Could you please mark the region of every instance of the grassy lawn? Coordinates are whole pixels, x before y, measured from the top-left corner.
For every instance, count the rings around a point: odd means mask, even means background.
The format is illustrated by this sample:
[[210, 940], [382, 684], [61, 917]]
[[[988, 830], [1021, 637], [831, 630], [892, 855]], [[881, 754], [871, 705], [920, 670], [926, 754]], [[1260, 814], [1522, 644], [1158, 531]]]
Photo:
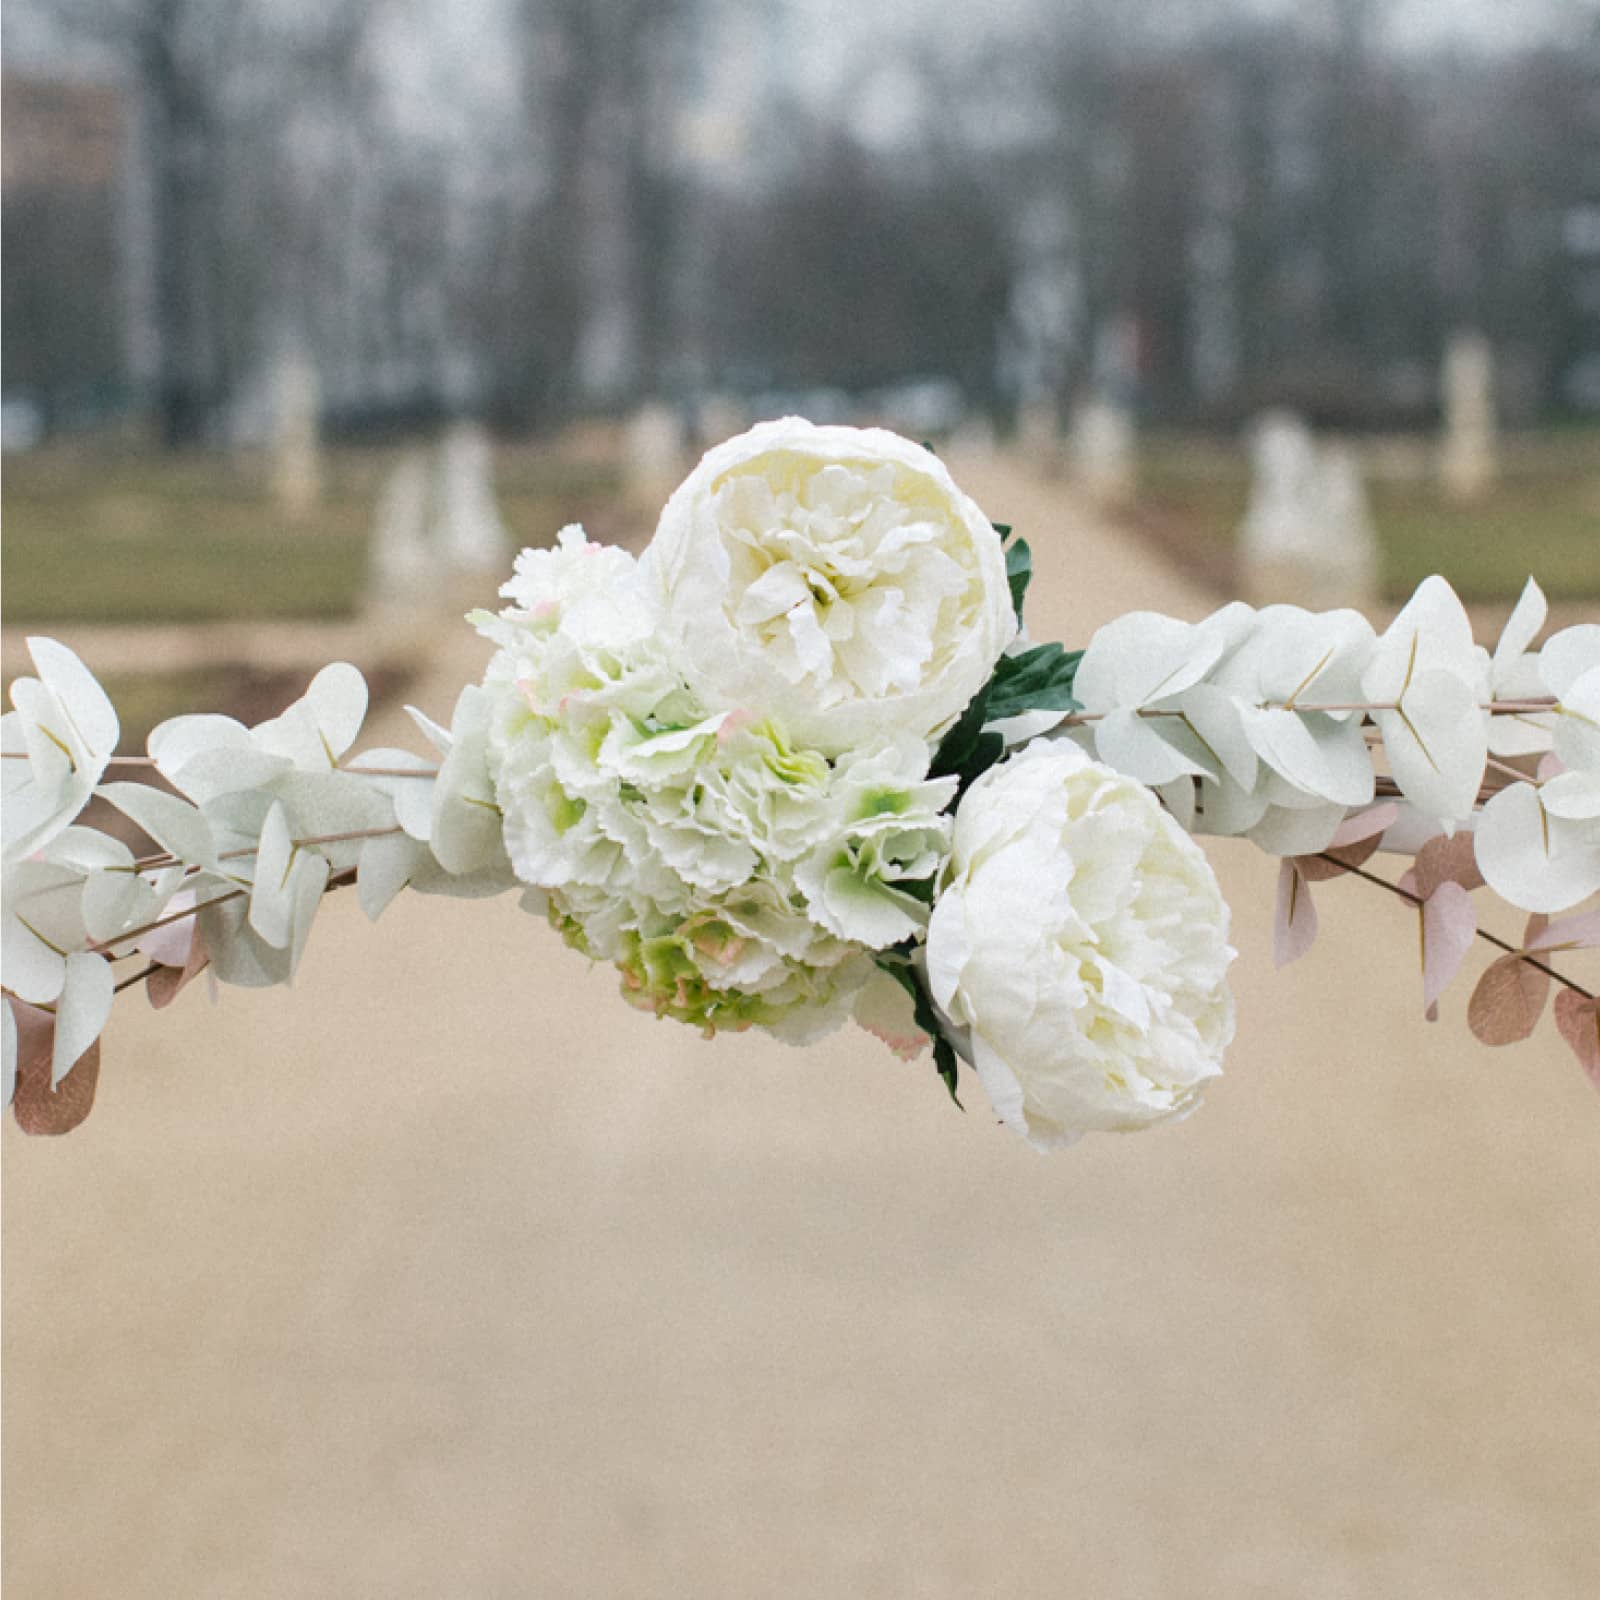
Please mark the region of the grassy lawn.
[[[1494, 601], [1514, 597], [1531, 571], [1552, 600], [1579, 601], [1600, 597], [1600, 431], [1584, 430], [1516, 440], [1507, 447], [1503, 473], [1497, 487], [1479, 504], [1461, 507], [1444, 500], [1428, 475], [1377, 473], [1368, 478], [1369, 499], [1380, 542], [1384, 590], [1388, 599], [1401, 600], [1429, 573], [1443, 573], [1466, 600]], [[1236, 532], [1246, 510], [1249, 470], [1241, 451], [1213, 442], [1156, 437], [1140, 453], [1140, 501], [1133, 517], [1161, 542], [1212, 575], [1227, 573]]]
[[[367, 545], [383, 481], [399, 457], [395, 450], [330, 451], [324, 501], [304, 523], [289, 522], [266, 489], [265, 474], [212, 455], [93, 454], [80, 445], [8, 457], [4, 477], [4, 621], [177, 622], [221, 619], [318, 618], [348, 616], [358, 606], [365, 578]], [[502, 514], [516, 542], [543, 545], [566, 521], [587, 520], [599, 537], [616, 498], [616, 473], [603, 465], [569, 461], [528, 448], [500, 452], [497, 487]]]

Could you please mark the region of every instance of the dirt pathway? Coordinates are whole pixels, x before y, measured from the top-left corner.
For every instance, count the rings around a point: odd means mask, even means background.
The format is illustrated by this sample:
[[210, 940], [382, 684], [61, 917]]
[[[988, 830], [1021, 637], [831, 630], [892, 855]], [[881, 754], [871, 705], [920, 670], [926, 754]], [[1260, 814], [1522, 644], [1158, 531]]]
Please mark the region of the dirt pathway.
[[[1226, 1077], [1188, 1124], [1041, 1159], [991, 1122], [974, 1084], [961, 1117], [925, 1066], [905, 1067], [855, 1032], [804, 1054], [745, 1037], [714, 1042], [637, 1016], [513, 902], [400, 904], [374, 929], [343, 896], [329, 907], [296, 993], [189, 995], [162, 1016], [134, 1004], [113, 1022], [99, 1108], [80, 1134], [50, 1145], [6, 1135], [5, 1570], [18, 1598], [176, 1597], [996, 1596], [1584, 1599], [1600, 1591], [1593, 1516], [1600, 1452], [1600, 1101], [1552, 1043], [1495, 1053], [1419, 1018], [1411, 919], [1353, 886], [1323, 892], [1323, 941], [1305, 964], [1275, 976], [1267, 950], [1273, 869], [1243, 848], [1216, 852], [1236, 914], [1241, 1031]], [[1091, 528], [1053, 488], [990, 465], [961, 473], [989, 510], [1026, 530], [1038, 554], [1034, 631], [1081, 641], [1096, 622], [1140, 604], [1198, 615], [1208, 603], [1140, 551]], [[438, 715], [481, 658], [464, 631], [419, 698]]]

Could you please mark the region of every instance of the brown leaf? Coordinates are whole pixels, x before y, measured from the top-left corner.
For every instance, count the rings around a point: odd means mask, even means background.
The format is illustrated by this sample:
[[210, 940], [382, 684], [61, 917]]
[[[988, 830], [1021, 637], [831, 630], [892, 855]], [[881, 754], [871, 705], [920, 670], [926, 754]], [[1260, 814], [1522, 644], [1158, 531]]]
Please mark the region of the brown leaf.
[[19, 1052], [18, 1071], [13, 1110], [18, 1126], [29, 1135], [62, 1135], [79, 1125], [92, 1109], [100, 1067], [100, 1041], [93, 1043], [63, 1078], [53, 1092], [50, 1086], [51, 1066], [50, 1043], [54, 1030], [52, 1019], [40, 1050], [36, 1034]]
[[1318, 918], [1309, 888], [1292, 860], [1286, 858], [1281, 861], [1276, 906], [1274, 941], [1275, 964], [1281, 968], [1305, 954], [1315, 941], [1318, 929]]
[[1483, 973], [1469, 1002], [1468, 1023], [1475, 1036], [1488, 1045], [1499, 1046], [1517, 1042], [1528, 1037], [1536, 1025], [1547, 998], [1550, 980], [1547, 974], [1516, 956], [1508, 955], [1495, 960]]
[[146, 993], [153, 1008], [162, 1009], [169, 1005], [186, 986], [206, 968], [209, 959], [201, 959], [198, 964], [192, 962], [182, 969], [168, 966], [158, 966], [146, 980]]
[[1477, 866], [1472, 832], [1458, 831], [1453, 837], [1437, 835], [1424, 843], [1417, 853], [1414, 869], [1417, 896], [1424, 901], [1430, 897], [1439, 883], [1447, 881], [1456, 882], [1469, 891], [1482, 886], [1485, 881]]
[[1554, 1008], [1555, 1024], [1562, 1037], [1572, 1049], [1585, 1073], [1596, 1088], [1600, 1090], [1600, 999], [1586, 997], [1573, 990], [1564, 988], [1556, 997]]
[[1342, 847], [1332, 847], [1317, 855], [1298, 856], [1291, 859], [1307, 882], [1320, 882], [1340, 876], [1352, 868], [1362, 866], [1378, 850], [1382, 837], [1380, 833]]
[[210, 964], [198, 919], [191, 924], [189, 940], [186, 947], [186, 960], [181, 968], [162, 964], [146, 979], [146, 992], [153, 1008], [162, 1009], [171, 1004], [180, 992]]

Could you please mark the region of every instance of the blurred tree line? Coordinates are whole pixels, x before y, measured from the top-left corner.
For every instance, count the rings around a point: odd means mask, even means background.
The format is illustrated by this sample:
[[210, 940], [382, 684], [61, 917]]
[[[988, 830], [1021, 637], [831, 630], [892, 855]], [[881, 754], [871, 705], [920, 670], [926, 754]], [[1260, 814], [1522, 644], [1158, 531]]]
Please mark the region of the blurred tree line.
[[[1393, 50], [1376, 0], [1328, 0], [1278, 12], [1219, 4], [1183, 12], [1154, 0], [1077, 0], [985, 41], [896, 40], [887, 90], [883, 49], [829, 92], [801, 91], [783, 0], [508, 0], [485, 11], [495, 26], [466, 42], [430, 32], [422, 0], [14, 0], [9, 14], [46, 14], [48, 48], [23, 50], [31, 78], [87, 62], [123, 94], [126, 161], [101, 208], [59, 159], [28, 161], [25, 125], [7, 129], [4, 385], [66, 420], [98, 358], [114, 390], [141, 394], [170, 444], [210, 438], [264, 408], [274, 363], [294, 349], [315, 361], [329, 422], [354, 433], [469, 410], [521, 430], [654, 396], [828, 388], [857, 392], [913, 378], [947, 378], [988, 411], [1112, 384], [1154, 417], [1221, 423], [1278, 400], [1340, 425], [1415, 424], [1429, 415], [1442, 342], [1459, 326], [1483, 330], [1501, 353], [1508, 408], [1529, 419], [1600, 406], [1600, 23], [1585, 0], [1514, 49]], [[894, 128], [862, 127], [861, 106], [888, 95]]]

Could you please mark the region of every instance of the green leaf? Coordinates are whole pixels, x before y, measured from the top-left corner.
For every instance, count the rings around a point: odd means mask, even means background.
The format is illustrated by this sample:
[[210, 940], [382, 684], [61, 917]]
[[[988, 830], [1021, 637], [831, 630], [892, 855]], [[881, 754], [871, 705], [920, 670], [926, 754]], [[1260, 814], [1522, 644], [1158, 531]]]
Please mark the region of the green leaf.
[[986, 684], [971, 700], [959, 719], [948, 731], [935, 752], [930, 771], [930, 777], [940, 777], [959, 773], [978, 745], [986, 718], [990, 686]]
[[1002, 657], [989, 684], [985, 720], [991, 723], [1034, 710], [1071, 711], [1080, 708], [1071, 691], [1083, 651], [1066, 652], [1060, 643], [1050, 642], [1012, 656]]
[[957, 1093], [958, 1079], [958, 1059], [953, 1047], [942, 1035], [936, 1035], [934, 1041], [934, 1059], [936, 1070], [957, 1109], [965, 1111]]
[[992, 522], [992, 526], [1001, 539], [1003, 545], [1009, 540], [1013, 532], [1013, 525], [1008, 523]]
[[1005, 552], [1007, 578], [1018, 623], [1022, 621], [1024, 598], [1032, 576], [1032, 561], [1030, 548], [1026, 540], [1019, 538], [1007, 545]]
[[958, 1079], [958, 1058], [953, 1047], [944, 1034], [929, 992], [917, 969], [911, 965], [908, 957], [898, 960], [879, 958], [876, 964], [902, 987], [912, 1000], [915, 1024], [932, 1040], [935, 1069], [956, 1107], [965, 1111], [957, 1093]]

